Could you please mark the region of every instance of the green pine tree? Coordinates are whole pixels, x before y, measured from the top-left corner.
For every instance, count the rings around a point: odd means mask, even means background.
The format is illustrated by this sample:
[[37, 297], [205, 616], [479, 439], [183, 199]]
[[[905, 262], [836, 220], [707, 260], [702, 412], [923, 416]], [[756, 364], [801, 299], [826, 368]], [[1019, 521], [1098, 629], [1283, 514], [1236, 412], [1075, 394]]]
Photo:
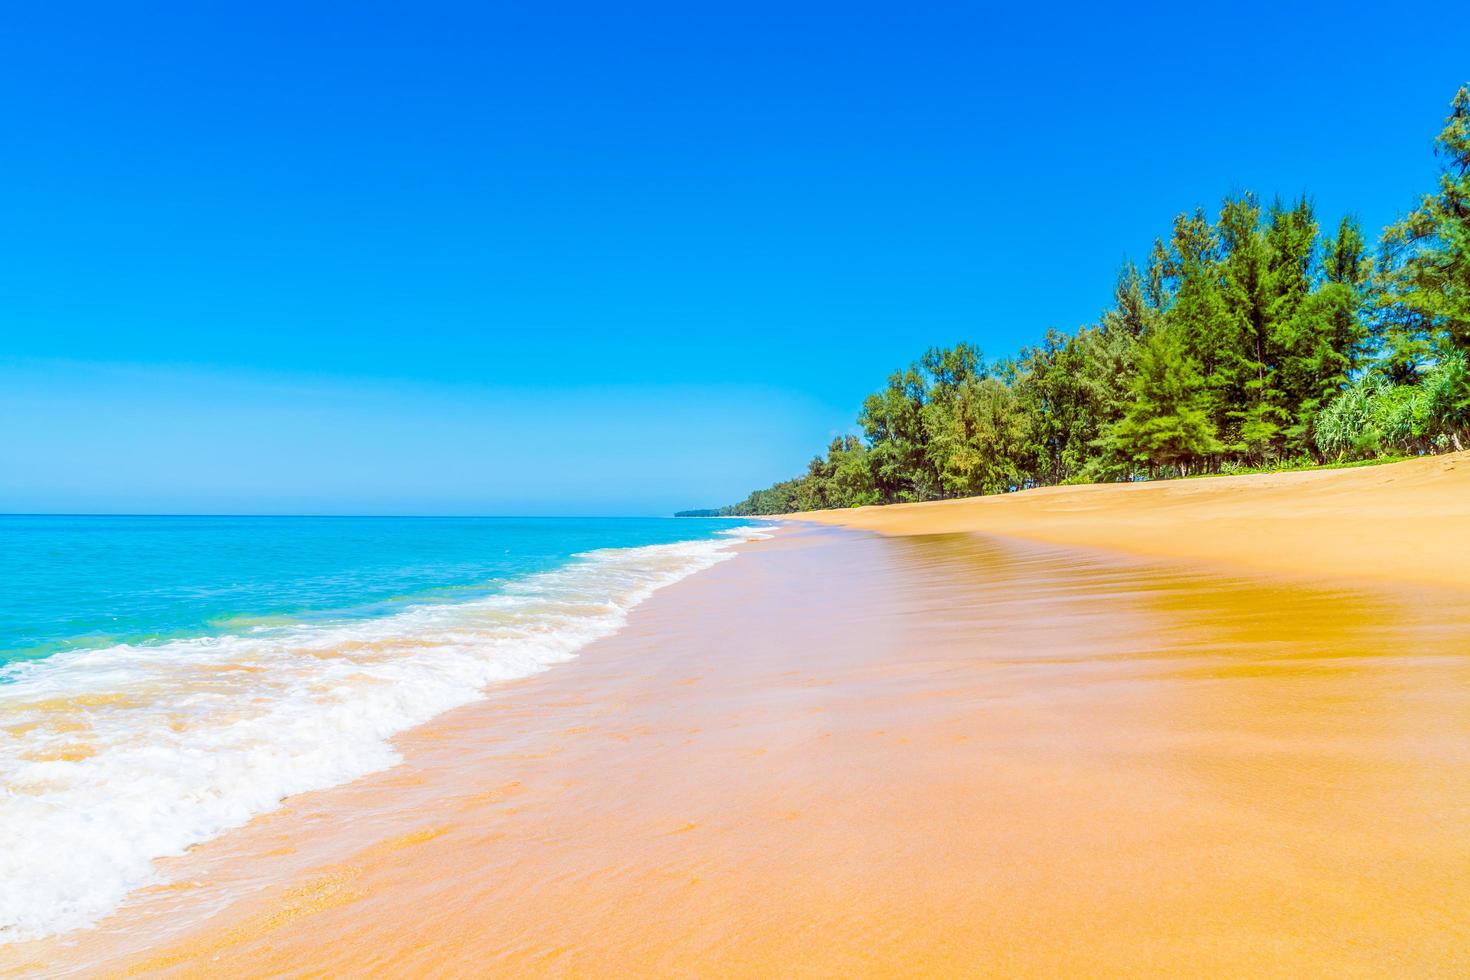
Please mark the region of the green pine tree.
[[1425, 196], [1418, 207], [1385, 231], [1378, 273], [1380, 292], [1381, 334], [1388, 374], [1396, 380], [1412, 381], [1436, 349], [1470, 350], [1470, 87], [1461, 87], [1453, 100], [1449, 117], [1437, 140], [1436, 151], [1442, 161], [1438, 192]]
[[1194, 471], [1223, 449], [1213, 420], [1207, 380], [1188, 350], [1179, 323], [1171, 323], [1149, 333], [1139, 345], [1131, 389], [1131, 399], [1123, 418], [1109, 436], [1117, 452], [1148, 467], [1151, 473], [1175, 467], [1182, 476]]

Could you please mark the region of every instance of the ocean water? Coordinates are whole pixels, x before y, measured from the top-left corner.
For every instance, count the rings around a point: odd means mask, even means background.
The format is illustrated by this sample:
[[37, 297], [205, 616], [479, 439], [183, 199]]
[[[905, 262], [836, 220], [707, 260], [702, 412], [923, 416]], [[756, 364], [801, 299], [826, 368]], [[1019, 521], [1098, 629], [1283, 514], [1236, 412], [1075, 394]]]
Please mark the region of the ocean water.
[[337, 785], [396, 763], [391, 736], [480, 696], [485, 687], [536, 673], [573, 657], [587, 643], [617, 631], [630, 610], [657, 589], [733, 556], [732, 545], [762, 534], [757, 527], [718, 520], [660, 519], [121, 517], [0, 516], [0, 841], [0, 943], [36, 938], [88, 925], [118, 906], [131, 890], [155, 881], [154, 859], [175, 854], [278, 806], [286, 795]]

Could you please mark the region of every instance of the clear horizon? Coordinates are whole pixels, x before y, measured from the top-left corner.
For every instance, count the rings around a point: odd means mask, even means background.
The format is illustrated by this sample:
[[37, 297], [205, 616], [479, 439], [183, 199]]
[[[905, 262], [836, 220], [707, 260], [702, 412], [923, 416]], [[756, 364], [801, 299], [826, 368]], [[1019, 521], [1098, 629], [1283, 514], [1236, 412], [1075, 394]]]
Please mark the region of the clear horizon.
[[1141, 259], [1175, 214], [1248, 188], [1267, 198], [1311, 194], [1324, 226], [1354, 212], [1370, 238], [1435, 185], [1432, 141], [1467, 67], [1452, 45], [1423, 45], [1423, 23], [1453, 23], [1459, 8], [1444, 2], [1402, 19], [1335, 7], [1246, 5], [1229, 16], [1179, 9], [980, 12], [958, 4], [900, 13], [831, 6], [742, 8], [739, 17], [648, 4], [608, 13], [591, 4], [513, 11], [441, 3], [402, 13], [325, 5], [123, 11], [102, 4], [14, 12], [6, 40], [0, 102], [11, 121], [0, 233], [0, 419], [0, 512], [204, 516], [635, 516], [722, 505], [795, 472], [834, 435], [849, 431], [862, 396], [929, 346], [971, 340], [995, 357], [1098, 317], [1125, 256]]

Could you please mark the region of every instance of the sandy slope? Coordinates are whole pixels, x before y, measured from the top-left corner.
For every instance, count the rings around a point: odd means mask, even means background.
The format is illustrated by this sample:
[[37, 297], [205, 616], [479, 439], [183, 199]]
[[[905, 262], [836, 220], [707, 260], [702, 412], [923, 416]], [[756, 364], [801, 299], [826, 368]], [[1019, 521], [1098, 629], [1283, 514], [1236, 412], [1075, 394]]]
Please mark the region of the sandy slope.
[[170, 863], [168, 880], [95, 931], [27, 949], [0, 949], [0, 974], [29, 976], [312, 977], [1464, 976], [1470, 968], [1470, 841], [1462, 819], [1470, 809], [1470, 592], [1306, 586], [968, 535], [887, 537], [802, 526], [744, 548], [742, 556], [670, 587], [633, 612], [626, 631], [590, 646], [578, 661], [508, 686], [397, 739], [405, 764], [350, 785], [291, 799], [286, 807]]
[[797, 524], [636, 608], [625, 631], [590, 646], [576, 662], [507, 686], [396, 739], [404, 764], [346, 786], [307, 795], [164, 866], [167, 884], [147, 891], [94, 931], [0, 951], [0, 976], [302, 976], [1465, 976], [1470, 969], [1470, 641], [1470, 459], [1460, 455], [1350, 471], [1039, 491], [994, 498], [806, 516], [886, 532], [871, 535]]
[[948, 501], [799, 514], [802, 519], [901, 535], [974, 531], [1058, 544], [1124, 551], [1145, 556], [1223, 562], [1243, 568], [1315, 578], [1353, 579], [1470, 588], [1470, 452], [1373, 467], [1135, 484], [1045, 488], [1013, 494]]

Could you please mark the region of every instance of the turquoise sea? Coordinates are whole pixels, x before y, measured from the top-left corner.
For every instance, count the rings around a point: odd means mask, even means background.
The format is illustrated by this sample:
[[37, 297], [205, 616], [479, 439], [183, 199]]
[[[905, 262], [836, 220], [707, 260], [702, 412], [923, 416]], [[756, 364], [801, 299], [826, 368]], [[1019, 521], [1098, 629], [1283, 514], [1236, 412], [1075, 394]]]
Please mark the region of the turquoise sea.
[[397, 762], [391, 736], [481, 696], [486, 687], [535, 674], [574, 657], [588, 643], [617, 631], [633, 608], [658, 589], [735, 555], [734, 545], [763, 535], [755, 526], [710, 519], [409, 518], [0, 516], [0, 839], [27, 844], [0, 848], [0, 943], [50, 935], [96, 922], [136, 888], [157, 881], [156, 858], [175, 854], [271, 809], [289, 795], [342, 783]]
[[623, 548], [713, 538], [732, 525], [728, 520], [644, 518], [499, 518], [98, 516], [0, 515], [0, 663], [73, 649], [192, 636], [222, 634], [267, 623], [312, 622], [335, 618], [382, 616], [416, 603], [457, 601], [489, 594], [513, 579], [557, 567], [575, 555], [598, 548]]

